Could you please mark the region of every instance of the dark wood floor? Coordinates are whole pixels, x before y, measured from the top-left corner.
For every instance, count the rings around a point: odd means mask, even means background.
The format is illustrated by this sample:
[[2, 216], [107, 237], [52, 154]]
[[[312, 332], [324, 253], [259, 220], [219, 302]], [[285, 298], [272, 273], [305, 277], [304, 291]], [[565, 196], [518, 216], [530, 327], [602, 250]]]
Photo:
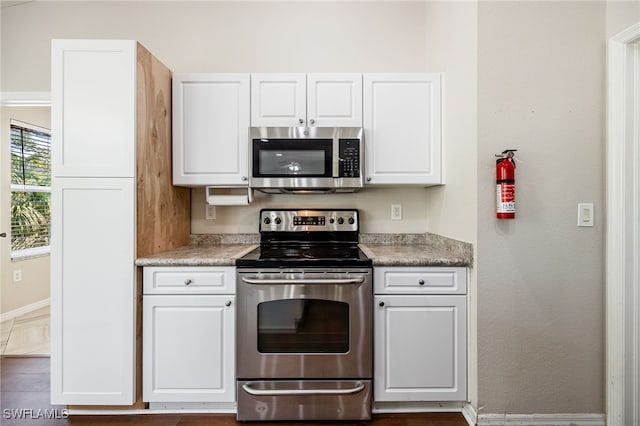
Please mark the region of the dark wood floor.
[[[64, 419], [63, 406], [51, 406], [49, 396], [49, 357], [2, 357], [0, 364], [0, 425], [5, 426], [61, 426], [72, 425], [113, 426], [118, 425], [189, 426], [204, 425], [227, 426], [269, 426], [279, 424], [290, 426], [424, 426], [468, 426], [467, 422], [460, 413], [393, 414], [375, 415], [371, 422], [270, 422], [266, 423], [256, 422], [237, 423], [234, 416], [193, 414], [167, 415], [91, 416], [74, 416]], [[60, 418], [49, 418], [54, 415]]]

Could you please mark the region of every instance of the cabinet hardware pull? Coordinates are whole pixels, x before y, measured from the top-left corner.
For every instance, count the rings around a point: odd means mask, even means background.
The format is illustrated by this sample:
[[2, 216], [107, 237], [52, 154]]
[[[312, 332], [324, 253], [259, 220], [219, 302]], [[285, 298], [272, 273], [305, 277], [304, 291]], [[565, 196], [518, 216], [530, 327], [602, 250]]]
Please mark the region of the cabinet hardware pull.
[[297, 121], [299, 121], [299, 124], [303, 124], [304, 122], [305, 121], [301, 118]]
[[231, 301], [227, 301], [225, 304], [225, 306], [229, 307], [229, 305], [230, 307], [232, 303]]
[[7, 237], [7, 233], [3, 232], [4, 233], [0, 233], [0, 237], [5, 238]]
[[310, 124], [312, 124], [312, 126], [315, 122], [315, 120], [314, 119], [310, 119]]
[[418, 282], [421, 286], [425, 284], [425, 281], [422, 279], [421, 278]]
[[372, 179], [371, 177], [367, 177], [366, 179], [369, 183]]
[[191, 279], [185, 279], [184, 282], [184, 284], [188, 286], [189, 285], [193, 282], [192, 281]]
[[380, 307], [384, 307], [385, 303], [382, 301], [380, 301], [379, 304]]
[[247, 181], [247, 177], [246, 176], [242, 176], [241, 179], [243, 181]]

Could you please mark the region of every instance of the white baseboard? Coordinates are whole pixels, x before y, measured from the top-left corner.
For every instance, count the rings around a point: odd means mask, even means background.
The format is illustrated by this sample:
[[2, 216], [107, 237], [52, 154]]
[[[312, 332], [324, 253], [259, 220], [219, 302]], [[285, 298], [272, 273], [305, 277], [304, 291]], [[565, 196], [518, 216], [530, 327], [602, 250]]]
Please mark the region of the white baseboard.
[[17, 317], [28, 313], [45, 307], [50, 305], [50, 299], [48, 298], [19, 308], [14, 310], [3, 313], [0, 316], [0, 322], [2, 322], [13, 319]]
[[462, 409], [461, 413], [470, 426], [475, 426], [477, 423], [478, 416], [475, 407], [469, 403], [467, 403]]
[[606, 414], [479, 414], [477, 417], [477, 426], [509, 426], [513, 425], [522, 426], [606, 426]]

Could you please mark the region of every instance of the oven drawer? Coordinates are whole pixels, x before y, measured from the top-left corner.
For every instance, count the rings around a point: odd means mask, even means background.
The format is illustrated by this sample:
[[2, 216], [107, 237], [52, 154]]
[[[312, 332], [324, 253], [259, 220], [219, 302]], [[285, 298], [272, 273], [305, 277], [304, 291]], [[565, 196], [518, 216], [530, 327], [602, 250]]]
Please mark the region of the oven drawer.
[[466, 294], [467, 290], [467, 268], [463, 267], [376, 267], [374, 270], [374, 293], [379, 294]]
[[285, 420], [289, 421], [328, 420], [370, 420], [372, 400], [371, 387], [371, 380], [340, 380], [336, 381], [314, 380], [299, 380], [281, 381], [258, 380], [254, 381], [238, 381], [238, 400], [237, 421], [272, 421]]
[[143, 268], [143, 276], [144, 294], [235, 294], [235, 267], [203, 267], [147, 267]]

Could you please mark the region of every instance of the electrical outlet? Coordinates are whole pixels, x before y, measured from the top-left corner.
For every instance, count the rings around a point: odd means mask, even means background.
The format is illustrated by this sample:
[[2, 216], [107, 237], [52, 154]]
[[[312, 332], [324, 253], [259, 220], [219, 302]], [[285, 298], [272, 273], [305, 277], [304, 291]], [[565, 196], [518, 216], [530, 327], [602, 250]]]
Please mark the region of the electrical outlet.
[[212, 220], [216, 219], [216, 210], [215, 205], [211, 205], [207, 204], [206, 206], [205, 215], [205, 219], [208, 220]]
[[391, 220], [402, 220], [402, 205], [400, 204], [395, 204], [391, 205]]
[[22, 271], [20, 270], [14, 270], [13, 273], [13, 282], [16, 283], [21, 281], [22, 279]]

